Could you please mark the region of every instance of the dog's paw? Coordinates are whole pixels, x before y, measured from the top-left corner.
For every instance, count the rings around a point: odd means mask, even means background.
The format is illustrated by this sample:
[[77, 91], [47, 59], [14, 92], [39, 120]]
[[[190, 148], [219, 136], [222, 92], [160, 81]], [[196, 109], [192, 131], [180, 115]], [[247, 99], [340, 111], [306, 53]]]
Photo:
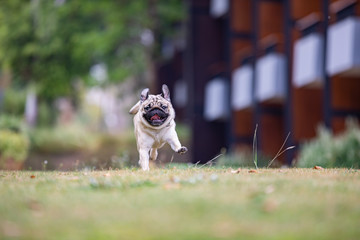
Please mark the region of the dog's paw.
[[176, 152], [180, 154], [185, 154], [188, 150], [185, 146], [183, 146]]

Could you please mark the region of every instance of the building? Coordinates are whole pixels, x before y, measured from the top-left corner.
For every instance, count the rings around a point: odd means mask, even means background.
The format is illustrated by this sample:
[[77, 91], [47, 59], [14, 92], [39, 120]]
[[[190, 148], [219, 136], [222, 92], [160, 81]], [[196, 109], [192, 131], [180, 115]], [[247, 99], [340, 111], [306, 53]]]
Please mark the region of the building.
[[[266, 155], [274, 156], [290, 131], [291, 134], [286, 144], [297, 145], [316, 136], [316, 129], [319, 124], [323, 124], [337, 133], [345, 128], [345, 119], [350, 116], [360, 118], [360, 0], [189, 0], [188, 4], [189, 16], [187, 27], [186, 47], [175, 54], [173, 59], [158, 68], [159, 83], [168, 83], [175, 92], [186, 93], [185, 103], [177, 107], [182, 117], [190, 121], [193, 132], [192, 147], [192, 162], [206, 162], [218, 154], [224, 146], [234, 151], [245, 148], [251, 148], [255, 129], [257, 125], [258, 148]], [[290, 164], [297, 151], [288, 151], [282, 160], [284, 164]]]

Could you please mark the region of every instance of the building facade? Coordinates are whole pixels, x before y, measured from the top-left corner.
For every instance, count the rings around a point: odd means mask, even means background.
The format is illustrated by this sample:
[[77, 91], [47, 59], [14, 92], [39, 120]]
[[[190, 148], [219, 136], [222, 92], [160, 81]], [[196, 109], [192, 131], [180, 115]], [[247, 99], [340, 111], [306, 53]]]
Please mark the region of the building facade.
[[[178, 99], [186, 98], [181, 105], [174, 103], [182, 118], [190, 123], [192, 130], [192, 162], [205, 163], [221, 152], [224, 147], [233, 151], [251, 148], [255, 129], [257, 125], [258, 148], [266, 155], [274, 156], [281, 146], [287, 135], [291, 133], [287, 144], [296, 146], [316, 135], [317, 125], [322, 124], [338, 133], [345, 129], [345, 120], [349, 117], [360, 118], [360, 0], [189, 0], [188, 5], [188, 13], [186, 46], [173, 56], [172, 60], [158, 67], [159, 84], [168, 83]], [[281, 160], [284, 164], [291, 164], [296, 154], [296, 149], [288, 152]]]

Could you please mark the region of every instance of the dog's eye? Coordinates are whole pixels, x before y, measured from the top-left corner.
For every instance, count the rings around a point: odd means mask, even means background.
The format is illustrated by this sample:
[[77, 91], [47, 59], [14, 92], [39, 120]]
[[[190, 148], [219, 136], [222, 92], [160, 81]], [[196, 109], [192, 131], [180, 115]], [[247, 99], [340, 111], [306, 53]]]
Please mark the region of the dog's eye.
[[161, 105], [161, 108], [165, 110], [167, 109], [167, 106], [165, 105]]
[[147, 112], [147, 110], [150, 110], [151, 106], [149, 105], [148, 105], [144, 108]]

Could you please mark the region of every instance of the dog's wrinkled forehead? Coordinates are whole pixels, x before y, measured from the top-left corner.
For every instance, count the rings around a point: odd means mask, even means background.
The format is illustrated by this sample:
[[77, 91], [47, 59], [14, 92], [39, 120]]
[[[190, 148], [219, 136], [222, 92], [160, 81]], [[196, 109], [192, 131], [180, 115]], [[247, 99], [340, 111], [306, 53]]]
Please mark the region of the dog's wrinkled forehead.
[[160, 107], [164, 105], [168, 105], [169, 102], [163, 98], [161, 94], [157, 95], [149, 95], [147, 99], [143, 102], [143, 106], [150, 106], [152, 108], [157, 107], [161, 108]]

